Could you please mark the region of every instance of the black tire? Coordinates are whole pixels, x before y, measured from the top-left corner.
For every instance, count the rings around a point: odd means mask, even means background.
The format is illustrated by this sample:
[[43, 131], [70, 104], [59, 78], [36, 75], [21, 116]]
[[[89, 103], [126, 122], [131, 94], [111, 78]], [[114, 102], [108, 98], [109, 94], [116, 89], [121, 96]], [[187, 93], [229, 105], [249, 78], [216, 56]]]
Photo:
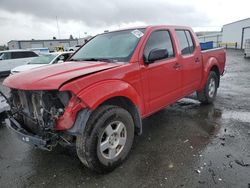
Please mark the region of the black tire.
[[[105, 173], [109, 172], [113, 170], [117, 167], [125, 160], [128, 155], [133, 143], [134, 135], [134, 123], [132, 117], [130, 113], [124, 109], [116, 106], [110, 105], [106, 105], [98, 108], [90, 117], [88, 121], [84, 131], [81, 136], [77, 136], [76, 143], [77, 154], [82, 163], [89, 168], [99, 173]], [[105, 158], [102, 153], [100, 147], [101, 140], [108, 126], [111, 126], [112, 122], [122, 122], [125, 127], [122, 131], [126, 131], [126, 140], [124, 145], [120, 151], [115, 158], [111, 159]], [[111, 138], [107, 136], [108, 142]], [[115, 151], [118, 149], [116, 147]]]
[[[197, 93], [197, 97], [199, 101], [203, 104], [209, 104], [213, 103], [215, 99], [217, 94], [217, 90], [219, 83], [219, 79], [217, 75], [214, 71], [211, 71], [209, 74], [207, 81], [205, 85], [205, 86], [202, 91], [198, 91]], [[211, 82], [211, 80], [214, 80], [215, 84], [215, 86], [214, 90], [213, 95], [209, 95], [212, 93], [209, 93], [209, 85]]]

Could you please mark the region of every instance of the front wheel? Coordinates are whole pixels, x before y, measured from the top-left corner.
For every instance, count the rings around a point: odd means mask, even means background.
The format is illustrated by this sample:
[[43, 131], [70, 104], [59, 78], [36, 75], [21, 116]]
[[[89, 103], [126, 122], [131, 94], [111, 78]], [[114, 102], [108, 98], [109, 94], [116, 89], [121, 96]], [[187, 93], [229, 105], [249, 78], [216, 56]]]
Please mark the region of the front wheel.
[[111, 171], [121, 164], [126, 158], [132, 146], [134, 137], [134, 123], [132, 117], [129, 112], [122, 108], [115, 106], [110, 105], [106, 105], [98, 108], [91, 116], [82, 135], [77, 137], [76, 143], [77, 151], [78, 156], [84, 165], [93, 170], [100, 173], [106, 173]]
[[219, 79], [217, 75], [214, 71], [211, 71], [209, 74], [207, 81], [205, 85], [205, 86], [202, 91], [197, 92], [197, 97], [200, 102], [204, 104], [209, 104], [213, 103], [215, 99], [217, 94], [217, 90], [219, 83]]

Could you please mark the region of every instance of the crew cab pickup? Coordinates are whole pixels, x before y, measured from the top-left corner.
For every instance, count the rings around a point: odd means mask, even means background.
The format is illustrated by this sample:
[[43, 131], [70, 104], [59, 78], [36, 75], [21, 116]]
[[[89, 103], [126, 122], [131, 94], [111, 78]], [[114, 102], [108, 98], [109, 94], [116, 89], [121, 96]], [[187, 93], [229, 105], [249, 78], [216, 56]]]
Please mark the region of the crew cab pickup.
[[11, 111], [6, 122], [9, 128], [14, 131], [21, 140], [42, 149], [50, 150], [59, 143], [75, 145], [79, 158], [83, 164], [91, 169], [102, 173], [109, 172], [122, 163], [128, 155], [133, 143], [134, 135], [142, 133], [142, 119], [195, 92], [201, 103], [208, 104], [214, 102], [220, 82], [220, 76], [224, 74], [225, 60], [225, 50], [221, 48], [201, 51], [200, 44], [191, 28], [179, 26], [150, 26], [137, 28], [121, 30], [100, 34], [94, 37], [73, 54], [67, 63], [53, 65], [39, 68], [7, 77], [3, 84], [11, 89], [9, 101], [11, 107]]

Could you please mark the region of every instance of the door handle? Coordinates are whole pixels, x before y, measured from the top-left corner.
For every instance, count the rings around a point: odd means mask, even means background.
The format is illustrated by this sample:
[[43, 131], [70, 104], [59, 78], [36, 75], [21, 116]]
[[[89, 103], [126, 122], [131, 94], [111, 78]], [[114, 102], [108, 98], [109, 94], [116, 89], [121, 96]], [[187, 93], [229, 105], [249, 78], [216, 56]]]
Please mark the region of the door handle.
[[181, 64], [177, 63], [172, 67], [177, 70], [181, 68]]
[[200, 61], [201, 60], [197, 57], [196, 59], [195, 57], [195, 63], [199, 63]]

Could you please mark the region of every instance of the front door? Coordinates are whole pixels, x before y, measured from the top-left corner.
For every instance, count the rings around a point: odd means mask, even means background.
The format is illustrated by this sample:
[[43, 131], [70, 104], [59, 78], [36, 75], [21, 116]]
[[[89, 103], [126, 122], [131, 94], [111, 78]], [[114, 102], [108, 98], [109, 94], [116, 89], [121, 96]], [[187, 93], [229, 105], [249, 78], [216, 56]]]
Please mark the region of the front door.
[[147, 84], [148, 92], [145, 93], [144, 96], [146, 98], [148, 110], [151, 113], [156, 111], [175, 101], [181, 94], [181, 72], [180, 63], [179, 65], [175, 56], [175, 52], [171, 38], [170, 32], [166, 30], [158, 30], [151, 33], [145, 46], [143, 56], [144, 54], [144, 61], [148, 61], [147, 59], [151, 51], [157, 49], [167, 49], [168, 53], [168, 57], [163, 59], [152, 62], [148, 64], [144, 62], [143, 69], [144, 69], [143, 74], [143, 79]]

